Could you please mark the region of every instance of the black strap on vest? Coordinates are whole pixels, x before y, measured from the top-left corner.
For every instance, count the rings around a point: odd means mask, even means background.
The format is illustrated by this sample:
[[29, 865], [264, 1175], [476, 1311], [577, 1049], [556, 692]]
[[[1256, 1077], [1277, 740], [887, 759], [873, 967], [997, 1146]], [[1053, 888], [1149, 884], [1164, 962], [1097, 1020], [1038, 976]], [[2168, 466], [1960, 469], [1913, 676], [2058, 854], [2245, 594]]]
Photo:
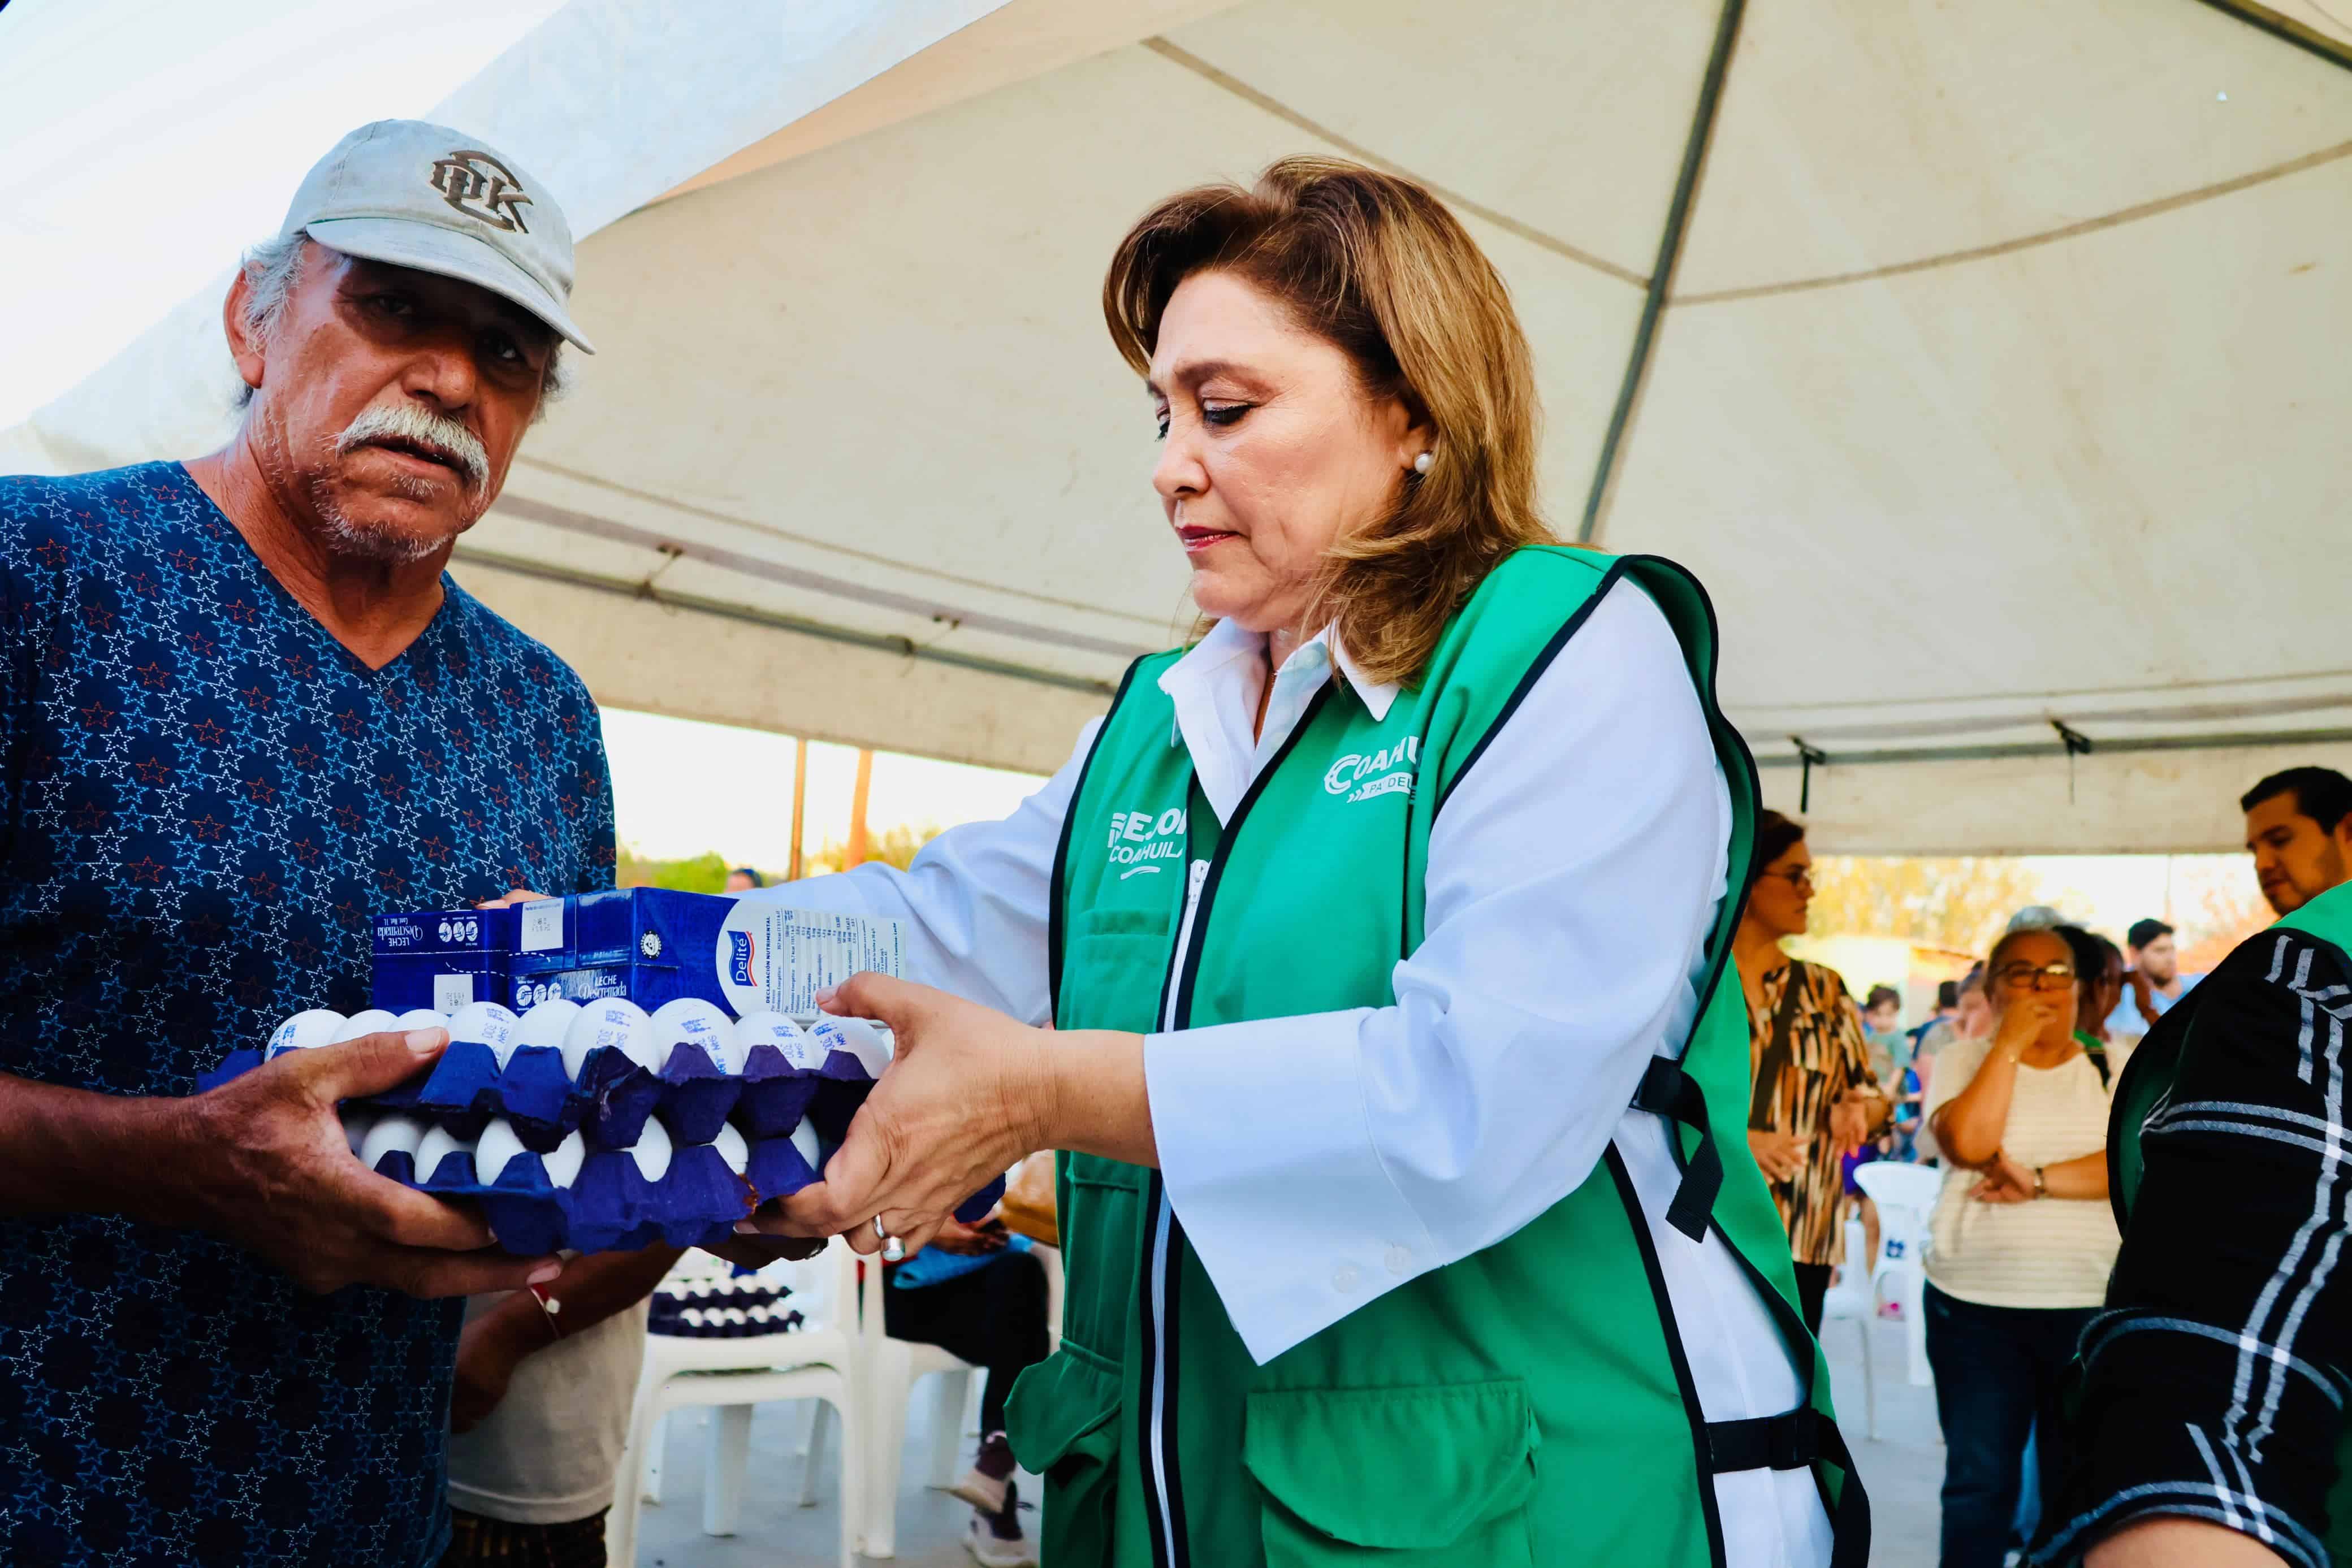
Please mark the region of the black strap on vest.
[[1807, 1405], [1773, 1416], [1707, 1423], [1711, 1474], [1766, 1469], [1786, 1470], [1807, 1469], [1822, 1460], [1843, 1471], [1843, 1479], [1831, 1521], [1833, 1537], [1832, 1568], [1866, 1568], [1869, 1541], [1868, 1504], [1848, 1450], [1835, 1424]]
[[1698, 1144], [1688, 1158], [1679, 1186], [1666, 1212], [1667, 1222], [1696, 1242], [1704, 1241], [1724, 1176], [1724, 1164], [1713, 1140], [1702, 1092], [1677, 1060], [1654, 1056], [1649, 1062], [1632, 1103], [1634, 1109], [1664, 1116], [1697, 1133]]
[[1822, 1421], [1809, 1404], [1777, 1416], [1707, 1423], [1706, 1429], [1712, 1469], [1716, 1473], [1767, 1469], [1784, 1470], [1810, 1468], [1822, 1454], [1822, 1434], [1825, 1429], [1834, 1436], [1834, 1426]]

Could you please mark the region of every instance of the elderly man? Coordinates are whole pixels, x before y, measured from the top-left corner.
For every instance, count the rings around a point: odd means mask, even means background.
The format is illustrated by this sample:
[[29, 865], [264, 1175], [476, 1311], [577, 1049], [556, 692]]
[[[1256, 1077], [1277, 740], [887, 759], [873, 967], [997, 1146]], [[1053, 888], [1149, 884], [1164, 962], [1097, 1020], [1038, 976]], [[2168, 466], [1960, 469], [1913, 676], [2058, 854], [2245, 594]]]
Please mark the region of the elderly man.
[[561, 340], [588, 349], [568, 314], [571, 239], [551, 196], [513, 162], [454, 131], [385, 121], [350, 135], [305, 180], [279, 235], [253, 253], [226, 298], [225, 329], [249, 401], [230, 444], [207, 457], [0, 487], [0, 1563], [29, 1564], [429, 1564], [446, 1549], [442, 1452], [461, 1306], [455, 1296], [561, 1281], [557, 1260], [506, 1257], [477, 1219], [370, 1174], [347, 1151], [334, 1103], [408, 1078], [442, 1049], [440, 1030], [383, 1035], [287, 1056], [212, 1093], [192, 1094], [198, 1074], [293, 1010], [365, 1005], [372, 910], [461, 905], [522, 885], [570, 892], [612, 883], [611, 797], [596, 710], [573, 674], [442, 574], [455, 540], [488, 508], [555, 376]]

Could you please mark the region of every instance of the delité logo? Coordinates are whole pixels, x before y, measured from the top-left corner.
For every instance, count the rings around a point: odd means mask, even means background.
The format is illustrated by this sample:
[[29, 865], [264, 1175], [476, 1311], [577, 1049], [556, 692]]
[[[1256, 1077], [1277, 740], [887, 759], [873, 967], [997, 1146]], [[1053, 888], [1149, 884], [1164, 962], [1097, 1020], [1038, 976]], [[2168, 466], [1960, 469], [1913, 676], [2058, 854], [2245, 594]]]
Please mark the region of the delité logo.
[[729, 979], [731, 984], [747, 987], [756, 985], [752, 973], [755, 946], [751, 934], [743, 930], [731, 929], [725, 932], [730, 945], [729, 963]]

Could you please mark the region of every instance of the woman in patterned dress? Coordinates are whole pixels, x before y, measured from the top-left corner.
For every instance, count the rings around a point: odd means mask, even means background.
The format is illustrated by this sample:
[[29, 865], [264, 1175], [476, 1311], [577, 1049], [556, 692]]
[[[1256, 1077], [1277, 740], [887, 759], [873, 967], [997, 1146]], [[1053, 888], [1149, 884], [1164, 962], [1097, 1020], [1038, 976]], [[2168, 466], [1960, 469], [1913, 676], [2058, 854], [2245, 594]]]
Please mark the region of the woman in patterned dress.
[[1824, 967], [1793, 960], [1781, 952], [1780, 941], [1808, 929], [1811, 861], [1802, 825], [1775, 811], [1761, 813], [1746, 907], [1733, 950], [1749, 1011], [1753, 1082], [1748, 1138], [1788, 1228], [1804, 1321], [1817, 1333], [1832, 1268], [1842, 1259], [1844, 1207], [1843, 1156], [1874, 1135], [1889, 1119], [1890, 1104], [1871, 1067], [1861, 1017], [1839, 974]]

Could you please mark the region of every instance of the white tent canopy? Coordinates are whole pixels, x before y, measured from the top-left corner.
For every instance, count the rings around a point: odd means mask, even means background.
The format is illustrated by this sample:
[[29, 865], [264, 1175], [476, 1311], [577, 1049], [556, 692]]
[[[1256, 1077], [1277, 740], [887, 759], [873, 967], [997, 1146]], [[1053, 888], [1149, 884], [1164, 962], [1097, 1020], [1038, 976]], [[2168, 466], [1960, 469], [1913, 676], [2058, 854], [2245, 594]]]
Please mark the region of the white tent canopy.
[[[2214, 849], [2237, 841], [2236, 792], [2272, 768], [2315, 759], [2352, 769], [2352, 671], [2328, 652], [2347, 585], [2327, 546], [2352, 489], [2340, 432], [2352, 407], [2352, 299], [2340, 251], [2352, 211], [2352, 37], [2315, 4], [1872, 0], [1504, 0], [1433, 8], [1407, 0], [909, 0], [784, 8], [572, 0], [436, 111], [512, 152], [562, 199], [583, 242], [575, 310], [602, 351], [523, 452], [498, 508], [460, 547], [459, 578], [575, 664], [602, 701], [1005, 766], [1052, 768], [1134, 653], [1170, 643], [1191, 620], [1149, 487], [1149, 412], [1099, 322], [1100, 271], [1119, 233], [1158, 194], [1305, 149], [1366, 158], [1417, 175], [1449, 197], [1510, 282], [1539, 360], [1547, 502], [1564, 534], [1683, 559], [1711, 585], [1724, 626], [1723, 695], [1763, 761], [1771, 802], [1806, 808], [1822, 849], [1964, 852]], [[229, 382], [214, 287], [0, 443], [0, 470], [65, 470], [205, 449], [225, 430]]]

